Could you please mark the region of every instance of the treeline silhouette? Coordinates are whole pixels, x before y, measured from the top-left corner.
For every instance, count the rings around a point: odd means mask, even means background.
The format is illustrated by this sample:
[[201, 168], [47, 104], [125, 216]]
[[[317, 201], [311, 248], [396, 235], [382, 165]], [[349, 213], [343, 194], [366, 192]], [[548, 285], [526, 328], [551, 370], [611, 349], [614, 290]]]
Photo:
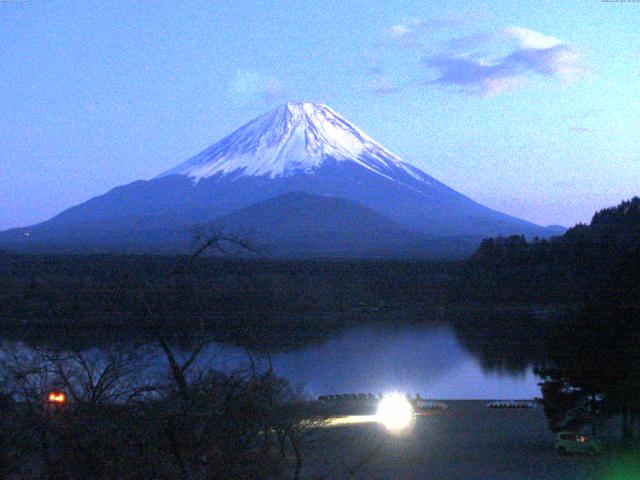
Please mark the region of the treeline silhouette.
[[521, 236], [485, 240], [469, 263], [468, 271], [484, 284], [488, 296], [495, 300], [518, 297], [555, 299], [558, 303], [577, 302], [577, 312], [549, 325], [546, 334], [545, 361], [539, 361], [536, 370], [542, 380], [543, 405], [552, 431], [590, 429], [597, 434], [602, 430], [604, 422], [613, 416], [620, 416], [622, 439], [628, 444], [633, 441], [636, 420], [640, 413], [640, 198], [636, 197], [617, 206], [596, 213], [590, 225], [577, 225], [558, 238], [528, 242]]
[[147, 311], [151, 305], [156, 314], [153, 321], [175, 323], [194, 317], [212, 318], [221, 314], [242, 312], [248, 314], [330, 312], [373, 312], [388, 309], [417, 308], [449, 302], [450, 289], [448, 285], [454, 278], [460, 264], [396, 261], [295, 261], [239, 260], [202, 257], [196, 260], [194, 268], [187, 270], [181, 268], [188, 262], [188, 257], [162, 256], [43, 256], [5, 255], [0, 257], [0, 318], [48, 323], [65, 320], [77, 324], [88, 322], [133, 325], [148, 318]]
[[262, 351], [282, 351], [322, 341], [348, 327], [382, 321], [398, 321], [417, 322], [441, 317], [441, 306], [452, 303], [450, 284], [461, 264], [392, 261], [380, 262], [354, 261], [294, 261], [244, 260], [200, 257], [187, 269], [191, 257], [161, 256], [41, 256], [7, 255], [0, 258], [0, 337], [29, 340], [32, 344], [73, 344], [88, 331], [94, 342], [109, 338], [115, 332], [125, 329], [138, 338], [146, 332], [161, 329], [181, 330], [195, 326], [205, 325], [218, 341], [229, 342]]
[[486, 239], [467, 263], [463, 288], [479, 293], [482, 300], [492, 303], [496, 303], [528, 300], [537, 303], [582, 304], [596, 294], [600, 286], [606, 283], [629, 262], [629, 256], [640, 247], [640, 198], [635, 197], [614, 207], [597, 212], [589, 225], [580, 224], [570, 229], [563, 235], [546, 240], [536, 238], [530, 243], [522, 236]]

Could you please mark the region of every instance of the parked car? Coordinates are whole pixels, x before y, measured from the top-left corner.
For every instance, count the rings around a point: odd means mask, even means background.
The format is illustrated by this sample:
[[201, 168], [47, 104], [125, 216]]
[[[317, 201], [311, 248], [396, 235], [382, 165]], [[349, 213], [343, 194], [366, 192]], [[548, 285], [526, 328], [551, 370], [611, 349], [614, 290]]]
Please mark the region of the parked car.
[[578, 454], [596, 455], [602, 452], [602, 445], [599, 439], [581, 433], [573, 432], [561, 432], [556, 435], [555, 449], [557, 453], [561, 455]]

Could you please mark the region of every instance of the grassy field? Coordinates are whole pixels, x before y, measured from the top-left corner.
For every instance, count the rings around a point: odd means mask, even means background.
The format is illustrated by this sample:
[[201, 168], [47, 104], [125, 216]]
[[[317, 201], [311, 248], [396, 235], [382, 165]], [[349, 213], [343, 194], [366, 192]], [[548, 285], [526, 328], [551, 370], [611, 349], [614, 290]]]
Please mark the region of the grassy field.
[[[313, 438], [308, 447], [304, 478], [327, 479], [352, 478], [374, 480], [419, 480], [431, 479], [438, 480], [522, 480], [635, 479], [640, 478], [640, 471], [628, 466], [623, 467], [621, 458], [611, 453], [597, 457], [575, 456], [563, 457], [554, 453], [554, 436], [548, 429], [542, 409], [518, 410], [496, 410], [487, 408], [485, 401], [451, 401], [447, 411], [417, 418], [413, 431], [403, 436], [392, 436], [376, 423], [364, 423], [325, 429]], [[622, 478], [616, 471], [625, 468]]]

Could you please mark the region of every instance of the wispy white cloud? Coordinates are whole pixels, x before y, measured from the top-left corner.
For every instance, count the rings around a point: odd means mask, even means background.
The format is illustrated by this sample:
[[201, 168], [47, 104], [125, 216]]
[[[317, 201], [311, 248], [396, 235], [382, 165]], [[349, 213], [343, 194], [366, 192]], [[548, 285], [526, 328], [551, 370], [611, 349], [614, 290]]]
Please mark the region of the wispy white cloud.
[[283, 83], [275, 77], [262, 74], [254, 70], [246, 69], [238, 69], [228, 89], [229, 93], [238, 101], [244, 103], [259, 101], [267, 103], [272, 103], [281, 101], [285, 96], [286, 90]]
[[556, 38], [525, 28], [514, 26], [505, 28], [504, 35], [514, 39], [522, 49], [548, 49], [562, 44], [563, 42]]
[[400, 38], [408, 35], [415, 34], [419, 33], [428, 28], [429, 23], [422, 19], [417, 17], [408, 18], [401, 22], [393, 25], [386, 29], [387, 34], [392, 37], [396, 38]]
[[409, 34], [413, 33], [413, 31], [408, 25], [400, 24], [396, 24], [389, 27], [388, 32], [392, 37], [399, 38]]
[[436, 27], [419, 18], [410, 18], [400, 23], [394, 24], [385, 29], [383, 44], [399, 46], [411, 50], [424, 48], [425, 43], [425, 34], [431, 29]]
[[[437, 77], [423, 83], [428, 84], [457, 87], [467, 93], [482, 95], [493, 95], [525, 86], [530, 84], [535, 75], [555, 79], [565, 84], [573, 82], [586, 71], [581, 57], [573, 47], [554, 37], [521, 27], [513, 26], [493, 34], [476, 34], [447, 42], [441, 52], [424, 56], [423, 62], [430, 69], [436, 72]], [[476, 51], [479, 46], [483, 47], [483, 52]]]

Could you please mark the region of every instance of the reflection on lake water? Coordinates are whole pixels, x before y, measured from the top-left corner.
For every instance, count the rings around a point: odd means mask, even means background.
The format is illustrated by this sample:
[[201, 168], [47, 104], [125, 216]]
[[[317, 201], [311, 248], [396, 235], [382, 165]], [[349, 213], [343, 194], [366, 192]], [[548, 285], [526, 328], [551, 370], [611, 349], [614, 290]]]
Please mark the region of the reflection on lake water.
[[[309, 395], [344, 393], [400, 391], [413, 394], [420, 393], [424, 398], [458, 399], [532, 398], [539, 394], [538, 379], [529, 367], [523, 372], [491, 372], [482, 368], [480, 362], [464, 349], [450, 326], [420, 327], [401, 326], [392, 328], [378, 327], [360, 327], [351, 329], [319, 345], [310, 346], [301, 350], [271, 355], [271, 362], [276, 373], [289, 379], [293, 384], [302, 385]], [[231, 364], [240, 364], [247, 355], [239, 349], [224, 347], [222, 358], [236, 358]]]
[[[468, 336], [464, 337], [465, 345], [461, 343], [453, 327], [446, 325], [402, 326], [364, 326], [347, 329], [323, 342], [314, 344], [295, 350], [267, 355], [251, 353], [244, 348], [222, 343], [212, 343], [202, 352], [197, 363], [199, 367], [211, 367], [228, 370], [246, 367], [253, 362], [261, 369], [267, 368], [270, 362], [276, 374], [287, 378], [293, 385], [302, 387], [309, 396], [316, 396], [325, 394], [399, 391], [434, 399], [483, 399], [532, 398], [539, 395], [538, 381], [529, 365], [521, 371], [486, 369], [486, 359], [480, 362], [478, 353], [470, 354]], [[148, 353], [147, 367], [149, 374], [160, 373], [167, 368], [166, 359], [154, 341]], [[99, 355], [99, 349], [94, 347], [94, 351]]]

